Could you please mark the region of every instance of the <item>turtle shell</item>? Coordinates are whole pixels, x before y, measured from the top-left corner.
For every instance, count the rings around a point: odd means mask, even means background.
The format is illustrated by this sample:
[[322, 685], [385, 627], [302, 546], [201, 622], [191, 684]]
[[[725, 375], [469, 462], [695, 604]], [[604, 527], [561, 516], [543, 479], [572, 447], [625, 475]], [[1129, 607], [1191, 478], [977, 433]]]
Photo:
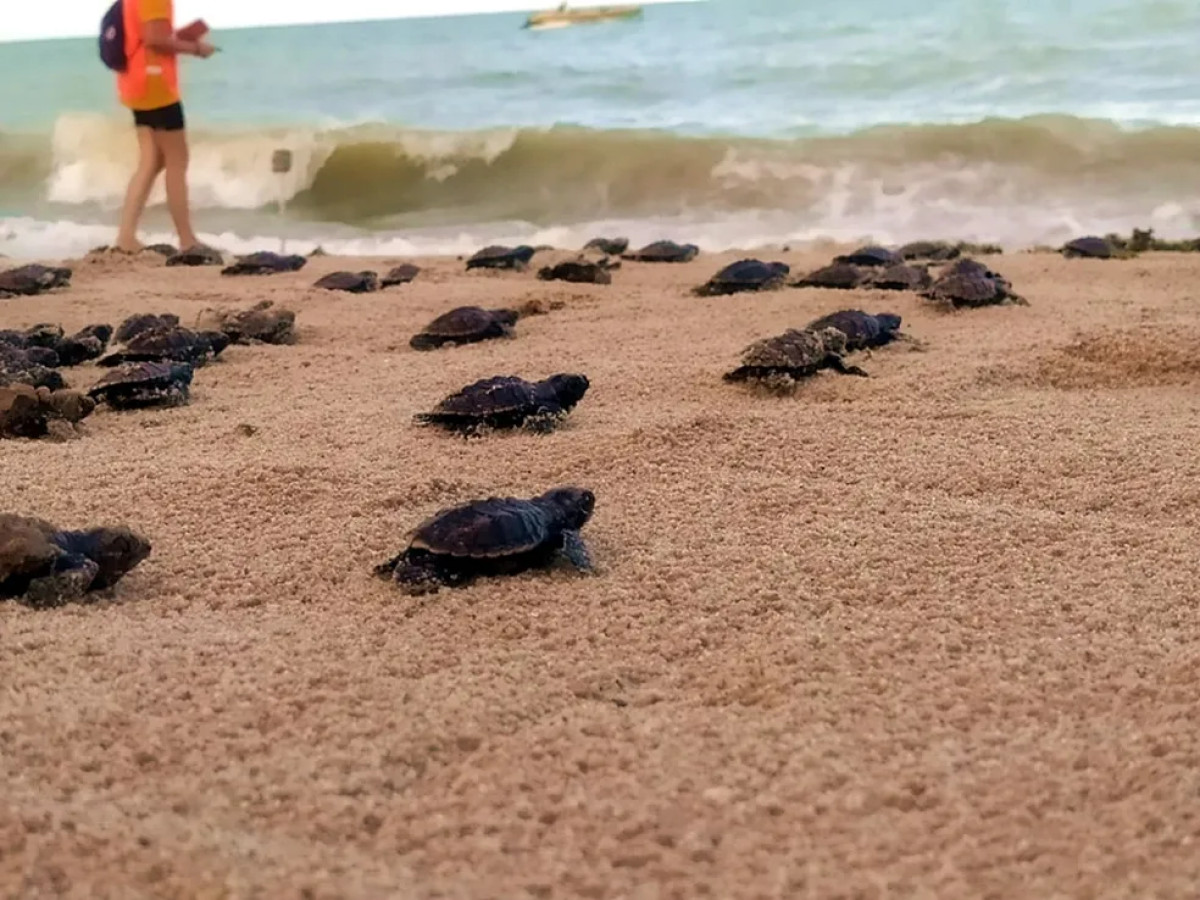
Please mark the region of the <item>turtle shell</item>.
[[699, 254], [699, 247], [693, 244], [681, 244], [668, 240], [660, 240], [649, 244], [631, 253], [624, 253], [623, 258], [635, 261], [648, 262], [662, 262], [685, 263], [694, 259]]
[[697, 289], [697, 293], [704, 295], [728, 294], [745, 291], [763, 290], [779, 286], [790, 272], [790, 266], [781, 262], [765, 262], [752, 258], [746, 258], [735, 262], [723, 268], [704, 285]]
[[922, 260], [937, 262], [949, 261], [958, 258], [961, 254], [961, 247], [940, 241], [914, 241], [902, 246], [898, 252], [903, 259], [911, 261]]
[[412, 282], [417, 276], [421, 270], [419, 266], [409, 263], [405, 263], [392, 268], [386, 274], [381, 281], [381, 287], [385, 288], [404, 284]]
[[1085, 258], [1108, 259], [1114, 257], [1114, 248], [1108, 240], [1097, 236], [1084, 236], [1067, 242], [1061, 249], [1062, 255], [1069, 258]]
[[559, 263], [553, 266], [543, 267], [538, 273], [538, 279], [543, 280], [555, 280], [574, 283], [611, 284], [612, 277], [606, 266], [599, 263], [584, 261], [573, 260]]
[[295, 315], [294, 311], [283, 309], [273, 309], [273, 301], [262, 301], [253, 307], [221, 318], [220, 323], [221, 330], [235, 343], [259, 342], [273, 344], [289, 344], [295, 341], [294, 323]]
[[179, 316], [172, 314], [136, 314], [125, 319], [117, 328], [112, 338], [121, 343], [127, 342], [135, 335], [143, 331], [158, 330], [168, 330], [180, 325]]
[[921, 294], [934, 302], [947, 303], [957, 307], [978, 307], [1009, 302], [1024, 304], [1024, 300], [1013, 293], [1011, 283], [1005, 278], [974, 259], [963, 257], [946, 268], [929, 289]]
[[29, 264], [0, 272], [0, 295], [35, 295], [50, 290], [68, 285], [72, 275], [72, 269], [64, 267], [49, 267], [38, 264]]
[[506, 309], [490, 310], [472, 306], [454, 308], [435, 319], [409, 341], [414, 349], [430, 349], [448, 343], [470, 343], [509, 335], [518, 318], [517, 311]]
[[902, 263], [884, 268], [870, 279], [871, 286], [885, 290], [923, 290], [932, 284], [933, 278], [926, 267]]
[[56, 531], [55, 527], [44, 520], [7, 513], [0, 513], [0, 596], [12, 596], [17, 592], [12, 588], [14, 580], [32, 577], [46, 571], [62, 551], [51, 540]]
[[228, 345], [229, 339], [224, 334], [216, 332], [198, 333], [181, 326], [165, 329], [141, 331], [112, 352], [98, 360], [100, 366], [112, 366], [130, 362], [159, 361], [172, 361], [184, 362], [194, 365], [203, 365], [210, 357], [215, 357]]
[[88, 392], [88, 396], [99, 402], [105, 402], [117, 409], [154, 405], [169, 405], [186, 401], [193, 376], [193, 368], [184, 362], [133, 362], [118, 366], [101, 378]]
[[97, 359], [104, 354], [105, 343], [93, 334], [81, 334], [65, 339], [59, 346], [57, 352], [62, 366], [76, 366], [88, 361]]
[[482, 268], [521, 269], [528, 265], [535, 252], [534, 248], [527, 245], [512, 247], [501, 245], [489, 245], [476, 252], [466, 263], [466, 269]]
[[584, 245], [583, 250], [597, 250], [605, 255], [614, 256], [619, 256], [627, 251], [629, 244], [629, 239], [626, 237], [609, 238], [605, 237], [595, 237], [590, 240]]
[[903, 262], [901, 255], [889, 249], [875, 245], [867, 245], [847, 254], [835, 257], [834, 262], [870, 267], [891, 266]]
[[314, 283], [314, 287], [352, 293], [364, 293], [376, 291], [379, 287], [379, 279], [377, 274], [372, 271], [349, 272], [345, 271], [337, 271], [324, 276]]
[[305, 257], [297, 255], [284, 255], [268, 251], [261, 251], [238, 257], [235, 263], [223, 269], [221, 274], [226, 276], [249, 275], [265, 275], [286, 272], [292, 272], [300, 270], [308, 262]]
[[538, 401], [536, 385], [516, 376], [497, 376], [480, 380], [445, 398], [434, 409], [434, 414], [478, 418], [507, 412], [514, 412], [534, 408]]
[[169, 266], [219, 266], [224, 265], [224, 259], [221, 253], [213, 248], [205, 246], [197, 246], [180, 252], [168, 257], [165, 264]]
[[728, 381], [739, 381], [751, 378], [763, 378], [775, 375], [785, 375], [796, 378], [813, 374], [829, 365], [832, 358], [839, 358], [846, 350], [846, 335], [833, 327], [819, 331], [808, 329], [789, 329], [781, 334], [754, 342], [743, 350], [740, 366], [723, 377]]
[[530, 552], [546, 544], [559, 533], [545, 509], [534, 500], [494, 497], [473, 502], [439, 512], [418, 526], [409, 544], [409, 550], [424, 550], [435, 555], [479, 559], [509, 556]]
[[95, 409], [95, 402], [90, 398], [76, 391], [62, 390], [51, 391], [45, 387], [37, 388], [22, 384], [0, 387], [0, 437], [40, 438], [46, 436], [51, 430], [53, 421], [60, 420], [74, 424], [86, 418]]
[[40, 347], [55, 350], [64, 338], [64, 331], [60, 325], [49, 323], [39, 323], [32, 326], [25, 331], [26, 346]]
[[848, 263], [834, 263], [815, 270], [797, 280], [793, 283], [795, 287], [815, 287], [847, 290], [859, 287], [869, 278], [869, 273], [859, 266]]
[[838, 330], [845, 335], [845, 351], [852, 351], [881, 346], [893, 340], [899, 331], [901, 317], [893, 314], [870, 314], [858, 309], [845, 309], [823, 316], [811, 322], [806, 326], [806, 330], [817, 332], [830, 328]]

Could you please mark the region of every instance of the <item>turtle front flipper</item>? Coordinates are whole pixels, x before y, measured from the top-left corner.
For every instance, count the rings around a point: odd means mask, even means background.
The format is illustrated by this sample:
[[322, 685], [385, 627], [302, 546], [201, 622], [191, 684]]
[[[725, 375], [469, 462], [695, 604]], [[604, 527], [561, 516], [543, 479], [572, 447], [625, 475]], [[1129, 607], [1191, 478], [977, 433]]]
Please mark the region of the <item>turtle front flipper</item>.
[[564, 417], [565, 413], [561, 406], [555, 405], [542, 405], [525, 419], [524, 426], [527, 430], [540, 434], [547, 434], [556, 429]]
[[827, 359], [827, 363], [828, 367], [837, 372], [844, 375], [852, 375], [862, 377], [870, 377], [866, 371], [857, 366], [847, 364], [841, 356], [831, 354]]
[[100, 567], [94, 562], [81, 555], [64, 555], [55, 560], [53, 573], [42, 577], [31, 579], [21, 601], [32, 608], [44, 609], [57, 607], [82, 600], [93, 583]]
[[373, 574], [377, 577], [388, 580], [394, 579], [396, 568], [405, 560], [405, 553], [401, 553], [385, 562], [377, 565], [373, 569]]
[[578, 570], [585, 573], [594, 574], [595, 570], [590, 553], [579, 531], [566, 529], [563, 533], [563, 542], [561, 550], [562, 555]]

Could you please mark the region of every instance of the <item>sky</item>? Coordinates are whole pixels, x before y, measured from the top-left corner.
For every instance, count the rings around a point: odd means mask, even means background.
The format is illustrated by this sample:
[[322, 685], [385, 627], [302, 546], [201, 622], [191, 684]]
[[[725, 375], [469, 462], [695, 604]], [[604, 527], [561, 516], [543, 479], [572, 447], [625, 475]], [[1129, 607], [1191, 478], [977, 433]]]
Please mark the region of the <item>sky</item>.
[[[182, 0], [175, 0], [176, 21], [181, 24], [202, 16], [213, 29], [275, 24], [292, 24], [539, 9], [557, 6], [559, 0], [183, 0]], [[91, 36], [98, 32], [98, 23], [112, 0], [43, 0], [32, 2], [1, 0], [9, 8], [0, 19], [0, 41], [24, 40], [50, 37]], [[577, 5], [596, 5], [602, 0], [578, 0]]]

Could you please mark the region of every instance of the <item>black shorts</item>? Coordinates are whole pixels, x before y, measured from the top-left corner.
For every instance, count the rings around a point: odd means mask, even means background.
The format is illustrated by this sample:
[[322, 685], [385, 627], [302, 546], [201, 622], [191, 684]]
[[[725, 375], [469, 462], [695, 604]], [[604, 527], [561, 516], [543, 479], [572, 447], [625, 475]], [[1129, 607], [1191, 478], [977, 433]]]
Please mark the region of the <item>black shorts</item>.
[[147, 127], [157, 131], [179, 131], [185, 129], [185, 119], [182, 104], [178, 102], [171, 105], [151, 110], [139, 111], [133, 111], [134, 123], [139, 127]]

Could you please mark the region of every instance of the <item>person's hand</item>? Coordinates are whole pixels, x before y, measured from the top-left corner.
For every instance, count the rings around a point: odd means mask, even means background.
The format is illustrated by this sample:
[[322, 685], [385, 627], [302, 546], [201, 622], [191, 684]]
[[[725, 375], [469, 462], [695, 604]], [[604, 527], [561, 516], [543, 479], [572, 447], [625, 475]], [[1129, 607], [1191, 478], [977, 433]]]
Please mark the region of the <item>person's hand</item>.
[[215, 52], [215, 48], [206, 41], [202, 40], [195, 41], [195, 55], [201, 58], [209, 58]]

